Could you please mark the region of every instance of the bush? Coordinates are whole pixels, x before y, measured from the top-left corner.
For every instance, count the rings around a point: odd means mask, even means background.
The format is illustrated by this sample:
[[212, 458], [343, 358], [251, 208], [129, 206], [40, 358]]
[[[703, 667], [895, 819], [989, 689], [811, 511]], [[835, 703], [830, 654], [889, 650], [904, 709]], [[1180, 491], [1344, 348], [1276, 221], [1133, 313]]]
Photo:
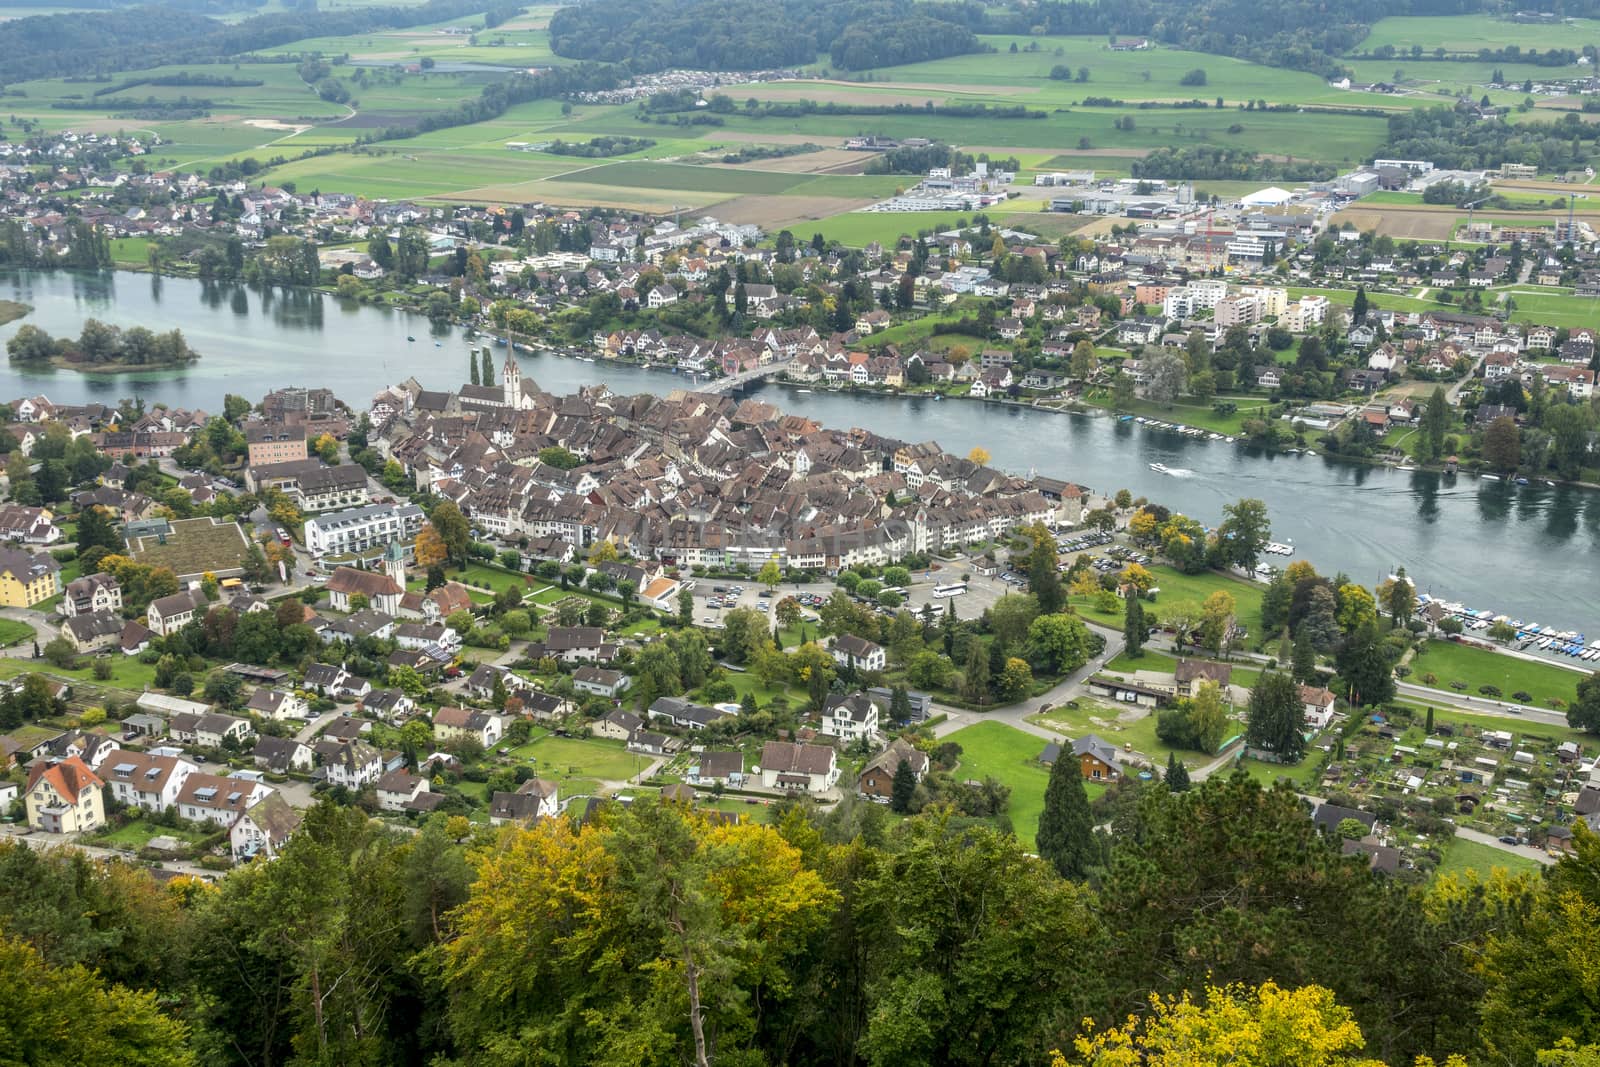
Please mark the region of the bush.
[[1497, 686], [1491, 685], [1484, 685], [1479, 687], [1478, 692], [1482, 695], [1497, 698], [1501, 696], [1502, 692]]
[[1521, 703], [1528, 703], [1532, 701], [1532, 694], [1524, 690], [1518, 690], [1512, 694], [1513, 699]]

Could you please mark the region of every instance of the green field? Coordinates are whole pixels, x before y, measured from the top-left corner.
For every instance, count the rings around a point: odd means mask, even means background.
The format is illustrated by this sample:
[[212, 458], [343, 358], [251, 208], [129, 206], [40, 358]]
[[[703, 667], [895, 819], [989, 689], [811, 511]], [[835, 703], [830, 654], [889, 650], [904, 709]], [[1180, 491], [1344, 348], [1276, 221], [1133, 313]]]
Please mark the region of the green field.
[[[1357, 51], [1368, 52], [1387, 45], [1403, 53], [1415, 45], [1430, 53], [1438, 47], [1448, 52], [1476, 53], [1482, 49], [1499, 49], [1514, 45], [1524, 49], [1577, 48], [1579, 42], [1600, 38], [1600, 21], [1588, 19], [1568, 19], [1553, 25], [1525, 24], [1486, 15], [1463, 15], [1459, 16], [1398, 16], [1379, 20], [1358, 47]], [[1553, 74], [1561, 68], [1541, 68]]]
[[112, 665], [112, 676], [104, 681], [94, 680], [92, 670], [93, 657], [83, 657], [84, 668], [69, 670], [58, 668], [44, 660], [31, 660], [0, 658], [0, 679], [10, 678], [31, 673], [41, 673], [53, 678], [76, 682], [83, 682], [130, 691], [136, 694], [154, 686], [155, 668], [153, 664], [143, 664], [133, 657], [112, 654], [105, 659]]
[[[955, 774], [961, 779], [992, 777], [1012, 788], [1008, 811], [1017, 837], [1028, 848], [1034, 847], [1049, 771], [1036, 760], [1046, 743], [1043, 739], [1002, 723], [990, 721], [976, 724], [951, 733], [946, 739], [962, 745], [962, 754]], [[1091, 799], [1103, 792], [1104, 786], [1085, 783]]]
[[[1495, 685], [1502, 691], [1503, 699], [1510, 701], [1514, 692], [1525, 691], [1531, 694], [1533, 704], [1548, 706], [1553, 698], [1569, 703], [1575, 698], [1577, 682], [1584, 677], [1583, 673], [1451, 642], [1430, 640], [1409, 663], [1413, 673], [1405, 680], [1445, 691], [1477, 695], [1480, 685]], [[1465, 690], [1455, 690], [1449, 685], [1453, 681], [1466, 682]], [[1424, 676], [1431, 673], [1437, 677], [1437, 683], [1424, 682]]]
[[36, 633], [34, 627], [27, 623], [10, 619], [0, 619], [0, 647], [9, 647], [24, 641], [32, 640]]
[[1481, 878], [1487, 879], [1493, 869], [1501, 869], [1512, 875], [1536, 873], [1542, 865], [1530, 856], [1455, 837], [1446, 846], [1443, 859], [1435, 871], [1436, 875], [1463, 875], [1473, 871]]
[[573, 778], [624, 780], [643, 770], [650, 762], [649, 758], [628, 753], [623, 742], [600, 738], [565, 738], [543, 733], [531, 741], [512, 750], [510, 755], [516, 759], [532, 761], [537, 776], [558, 782]]

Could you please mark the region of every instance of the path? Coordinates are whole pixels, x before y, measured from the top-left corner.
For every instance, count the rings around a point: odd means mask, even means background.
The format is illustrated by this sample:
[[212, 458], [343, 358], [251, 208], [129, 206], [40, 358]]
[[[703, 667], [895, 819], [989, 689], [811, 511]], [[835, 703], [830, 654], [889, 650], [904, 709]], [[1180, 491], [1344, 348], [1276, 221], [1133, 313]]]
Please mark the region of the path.
[[346, 710], [341, 707], [337, 707], [320, 715], [313, 719], [295, 735], [295, 740], [302, 744], [310, 744], [314, 737], [335, 720], [347, 714]]
[[948, 717], [933, 728], [935, 737], [943, 737], [966, 726], [985, 721], [997, 721], [1050, 741], [1061, 741], [1066, 735], [1060, 731], [1029, 721], [1027, 717], [1038, 713], [1045, 708], [1058, 706], [1083, 695], [1083, 683], [1123, 650], [1124, 640], [1120, 632], [1101, 628], [1090, 623], [1091, 630], [1101, 633], [1106, 639], [1105, 649], [1044, 694], [1013, 705], [986, 711], [972, 711], [934, 704], [933, 713], [944, 713]]
[[[1542, 849], [1531, 846], [1511, 845], [1501, 841], [1497, 837], [1473, 829], [1456, 826], [1455, 835], [1465, 840], [1486, 846], [1548, 866], [1555, 862], [1554, 858]], [[1316, 805], [1326, 804], [1326, 798], [1300, 793], [1300, 798]]]

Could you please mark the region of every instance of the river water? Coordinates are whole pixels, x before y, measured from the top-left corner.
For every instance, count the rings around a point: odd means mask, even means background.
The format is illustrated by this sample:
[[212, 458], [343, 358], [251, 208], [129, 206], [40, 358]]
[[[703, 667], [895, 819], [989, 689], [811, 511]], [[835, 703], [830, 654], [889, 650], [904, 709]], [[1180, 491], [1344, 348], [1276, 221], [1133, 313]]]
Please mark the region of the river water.
[[[1288, 542], [1325, 572], [1340, 570], [1369, 587], [1402, 564], [1426, 592], [1544, 624], [1600, 630], [1600, 493], [1350, 465], [1318, 457], [1261, 453], [1240, 445], [1206, 441], [1109, 419], [965, 402], [804, 391], [768, 383], [755, 395], [839, 429], [861, 425], [888, 436], [916, 441], [932, 439], [959, 455], [981, 444], [1001, 468], [1064, 477], [1102, 492], [1126, 488], [1214, 525], [1224, 504], [1241, 497], [1260, 497], [1270, 509], [1274, 540]], [[35, 307], [26, 318], [0, 329], [0, 342], [29, 322], [57, 335], [76, 335], [86, 317], [161, 330], [180, 328], [202, 359], [184, 370], [106, 376], [0, 366], [0, 400], [41, 393], [58, 402], [115, 401], [130, 396], [216, 411], [227, 392], [255, 399], [279, 385], [323, 385], [360, 410], [380, 387], [413, 375], [427, 388], [452, 388], [466, 380], [470, 342], [459, 329], [434, 327], [423, 317], [342, 302], [330, 296], [297, 290], [262, 291], [145, 275], [20, 272], [0, 275], [0, 295]], [[672, 374], [554, 356], [520, 354], [523, 374], [556, 394], [600, 381], [623, 393], [669, 391], [686, 383]], [[1150, 471], [1152, 462], [1177, 470], [1172, 476]]]

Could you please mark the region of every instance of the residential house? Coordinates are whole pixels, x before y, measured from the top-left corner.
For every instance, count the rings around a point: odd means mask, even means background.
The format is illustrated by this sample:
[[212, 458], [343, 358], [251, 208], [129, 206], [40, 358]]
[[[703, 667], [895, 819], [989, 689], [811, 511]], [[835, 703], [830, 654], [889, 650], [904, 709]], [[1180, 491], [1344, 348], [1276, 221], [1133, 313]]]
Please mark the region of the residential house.
[[186, 713], [174, 715], [169, 724], [172, 737], [182, 743], [205, 749], [218, 750], [230, 739], [240, 744], [255, 731], [250, 720], [210, 711], [204, 714], [196, 715]]
[[153, 633], [163, 637], [175, 632], [202, 613], [209, 603], [203, 595], [195, 591], [188, 590], [158, 599], [151, 602], [147, 610], [147, 624]]
[[310, 703], [290, 689], [270, 688], [263, 687], [255, 690], [246, 706], [247, 710], [264, 718], [280, 721], [291, 719], [303, 720], [310, 718]]
[[258, 738], [251, 754], [253, 761], [258, 768], [280, 774], [295, 772], [310, 773], [314, 767], [314, 754], [309, 746], [292, 738], [263, 736]]
[[338, 745], [337, 750], [325, 753], [322, 770], [330, 785], [339, 786], [354, 791], [376, 781], [383, 773], [383, 759], [378, 749], [363, 741], [353, 741], [347, 744]]
[[688, 730], [702, 729], [729, 716], [726, 712], [696, 704], [678, 697], [662, 697], [653, 702], [647, 710], [647, 718], [666, 721], [676, 728]]
[[574, 671], [571, 677], [575, 688], [581, 691], [610, 698], [614, 698], [629, 687], [630, 681], [628, 676], [619, 671], [596, 667], [584, 666]]
[[1311, 730], [1321, 730], [1327, 727], [1334, 713], [1335, 703], [1335, 695], [1326, 688], [1301, 685], [1298, 693], [1304, 709], [1305, 725]]
[[181, 788], [189, 776], [199, 770], [196, 765], [180, 757], [117, 749], [103, 761], [99, 774], [110, 788], [114, 799], [123, 805], [157, 813], [167, 811], [176, 804]]
[[351, 597], [358, 595], [366, 597], [368, 607], [390, 616], [398, 616], [404, 588], [387, 573], [360, 570], [349, 567], [340, 567], [335, 569], [325, 587], [330, 595], [330, 602], [334, 610], [341, 612], [351, 612]]
[[1090, 734], [1072, 743], [1072, 754], [1078, 761], [1083, 779], [1094, 781], [1113, 781], [1119, 779], [1122, 773], [1116, 748], [1096, 735]]
[[392, 812], [424, 812], [433, 810], [444, 800], [444, 795], [430, 792], [430, 782], [428, 778], [412, 774], [404, 769], [398, 769], [387, 772], [376, 781], [376, 796], [380, 810]]
[[821, 717], [820, 732], [826, 736], [836, 738], [847, 744], [877, 736], [879, 722], [879, 708], [865, 693], [858, 692], [847, 696], [830, 697]]
[[33, 606], [62, 592], [59, 563], [48, 553], [33, 554], [19, 548], [0, 547], [0, 606], [24, 608]]
[[875, 643], [853, 635], [846, 634], [835, 637], [830, 644], [830, 652], [833, 658], [840, 666], [859, 671], [882, 671], [886, 665], [886, 654], [884, 649]]
[[123, 605], [122, 592], [116, 579], [105, 572], [79, 577], [66, 585], [61, 606], [62, 614], [69, 617], [100, 612], [116, 612], [121, 610]]
[[766, 788], [817, 794], [826, 792], [834, 787], [840, 774], [833, 747], [770, 740], [763, 745], [760, 770], [762, 786]]
[[490, 825], [497, 826], [509, 822], [531, 822], [541, 818], [554, 818], [560, 811], [558, 787], [555, 783], [536, 778], [530, 778], [522, 783], [514, 792], [494, 791], [490, 804]]
[[55, 763], [39, 761], [31, 768], [25, 794], [25, 806], [28, 825], [36, 830], [53, 834], [72, 834], [95, 829], [105, 824], [103, 780], [78, 757], [70, 757]]
[[1177, 695], [1183, 698], [1193, 697], [1201, 683], [1208, 681], [1215, 682], [1226, 696], [1231, 678], [1231, 666], [1225, 664], [1185, 659], [1179, 659], [1174, 671]]
[[125, 621], [113, 611], [101, 611], [92, 613], [74, 615], [65, 619], [60, 628], [60, 634], [80, 655], [119, 645]]
[[230, 829], [230, 849], [235, 862], [256, 858], [274, 859], [303, 819], [276, 790], [246, 808]]
[[685, 776], [686, 783], [692, 786], [713, 787], [717, 785], [738, 788], [744, 784], [745, 777], [742, 752], [735, 750], [708, 750], [701, 751], [696, 762], [692, 763]]
[[625, 710], [618, 709], [609, 712], [603, 717], [590, 725], [590, 732], [599, 737], [626, 741], [643, 726], [645, 720], [641, 717]]
[[858, 779], [857, 789], [860, 794], [886, 803], [892, 796], [894, 777], [901, 762], [907, 763], [916, 781], [920, 782], [928, 772], [930, 764], [928, 756], [902, 738], [897, 738], [865, 765]]
[[181, 817], [193, 821], [207, 821], [225, 829], [231, 828], [244, 811], [274, 790], [263, 782], [243, 778], [223, 777], [196, 771], [187, 777], [178, 794], [177, 809]]
[[433, 715], [434, 736], [439, 740], [468, 739], [475, 741], [487, 749], [492, 748], [502, 737], [502, 729], [499, 717], [490, 713], [458, 707], [440, 707]]

